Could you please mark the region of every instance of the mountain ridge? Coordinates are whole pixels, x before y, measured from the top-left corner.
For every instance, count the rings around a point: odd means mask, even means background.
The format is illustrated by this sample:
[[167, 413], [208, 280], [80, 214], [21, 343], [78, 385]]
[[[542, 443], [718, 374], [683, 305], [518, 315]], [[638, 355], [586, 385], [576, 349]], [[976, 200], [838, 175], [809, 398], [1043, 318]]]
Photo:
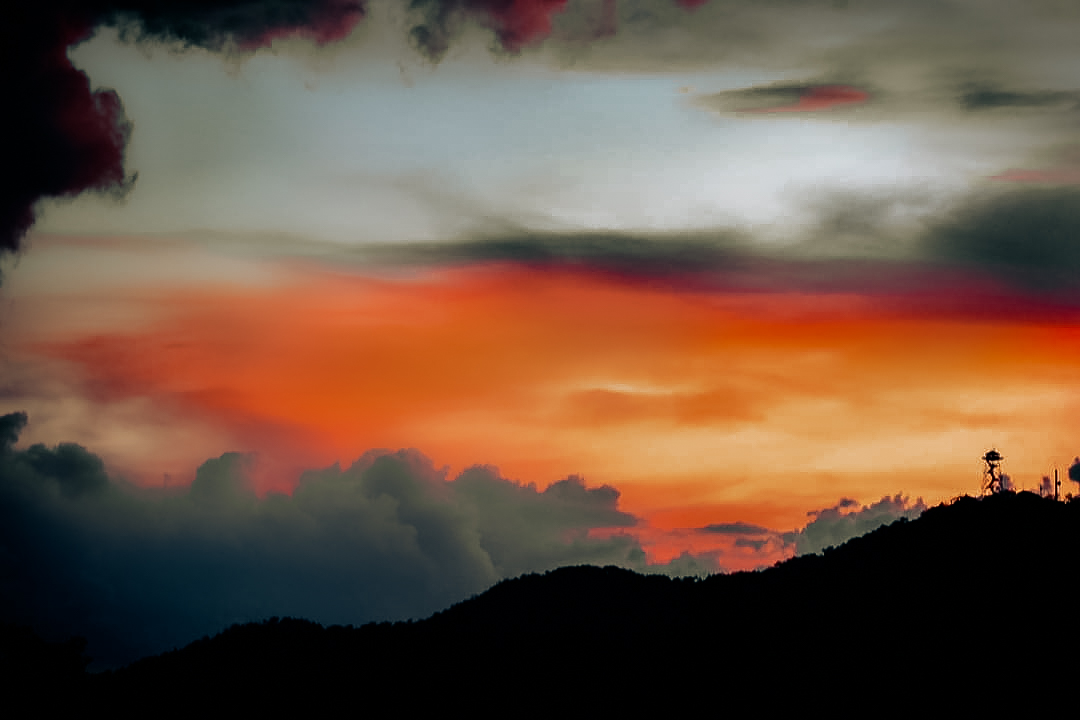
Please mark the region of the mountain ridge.
[[616, 567], [573, 566], [502, 581], [486, 591], [420, 621], [327, 627], [288, 617], [235, 626], [178, 650], [143, 659], [121, 669], [78, 679], [76, 696], [131, 710], [155, 697], [187, 698], [176, 702], [190, 708], [210, 697], [247, 704], [313, 701], [306, 688], [319, 687], [327, 704], [362, 680], [363, 686], [407, 696], [416, 708], [468, 702], [480, 677], [490, 697], [509, 702], [528, 693], [535, 683], [568, 667], [586, 668], [590, 692], [599, 697], [600, 688], [633, 687], [632, 676], [644, 673], [650, 683], [708, 682], [733, 695], [769, 695], [775, 685], [807, 692], [841, 682], [853, 692], [898, 680], [947, 693], [1013, 666], [1038, 669], [1080, 638], [1075, 623], [1054, 619], [1055, 607], [1067, 607], [1080, 571], [1080, 502], [1060, 503], [1028, 493], [1002, 493], [984, 498], [962, 497], [927, 510], [917, 520], [900, 520], [818, 554], [791, 558], [764, 570], [696, 578], [644, 575]]

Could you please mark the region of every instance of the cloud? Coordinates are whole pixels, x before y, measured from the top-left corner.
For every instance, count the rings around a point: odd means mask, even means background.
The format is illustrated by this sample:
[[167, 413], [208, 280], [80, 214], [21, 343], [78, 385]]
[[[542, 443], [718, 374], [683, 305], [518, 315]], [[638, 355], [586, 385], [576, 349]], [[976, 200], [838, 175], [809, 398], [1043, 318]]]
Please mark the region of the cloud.
[[691, 292], [853, 292], [866, 297], [908, 295], [920, 302], [943, 303], [976, 291], [980, 281], [987, 280], [1032, 299], [1055, 297], [1070, 306], [1080, 303], [1076, 278], [1080, 273], [1080, 188], [1072, 186], [983, 185], [953, 198], [904, 187], [876, 193], [826, 193], [803, 200], [808, 219], [782, 245], [764, 242], [745, 230], [726, 227], [693, 232], [641, 233], [612, 231], [564, 232], [511, 228], [449, 242], [365, 246], [340, 255], [373, 267], [451, 267], [485, 264], [510, 264], [534, 268], [578, 270], [619, 280]]
[[1051, 185], [1080, 185], [1080, 155], [1075, 147], [1070, 147], [1058, 153], [1059, 156], [1051, 166], [1033, 169], [1010, 168], [989, 178], [992, 180], [1002, 182], [1033, 183]]
[[[619, 32], [614, 39], [601, 44], [575, 46], [570, 42], [595, 13], [590, 3], [573, 3], [555, 19], [552, 38], [568, 63], [589, 68], [616, 68], [652, 71], [712, 67], [720, 65], [836, 73], [840, 78], [876, 76], [898, 85], [937, 77], [956, 78], [981, 73], [981, 83], [1009, 86], [1008, 80], [1037, 78], [1040, 67], [1073, 54], [1070, 40], [1080, 13], [1075, 7], [1047, 0], [1018, 5], [1004, 0], [962, 0], [945, 4], [931, 0], [914, 0], [900, 4], [884, 0], [838, 3], [830, 1], [792, 3], [787, 0], [710, 0], [690, 13], [670, 0], [619, 0], [616, 17]], [[1068, 74], [1062, 66], [1055, 71], [1058, 79]]]
[[5, 454], [11, 451], [18, 439], [19, 435], [28, 423], [28, 418], [26, 412], [18, 412], [0, 416], [0, 454]]
[[409, 5], [414, 18], [410, 36], [416, 47], [431, 60], [437, 61], [442, 58], [466, 19], [472, 19], [493, 30], [500, 46], [509, 53], [517, 52], [524, 46], [547, 37], [552, 29], [553, 17], [567, 6], [567, 0], [516, 0], [510, 3], [503, 0], [415, 0]]
[[[116, 28], [121, 39], [146, 45], [165, 44], [171, 49], [198, 48], [237, 55], [269, 46], [277, 39], [300, 38], [322, 45], [346, 39], [367, 13], [369, 0], [226, 0], [210, 3], [187, 0], [46, 0], [40, 3], [24, 3], [6, 13], [0, 33], [0, 64], [5, 70], [5, 96], [8, 106], [21, 109], [8, 117], [4, 174], [0, 175], [0, 253], [16, 251], [34, 220], [39, 199], [71, 197], [90, 190], [124, 197], [137, 179], [124, 162], [132, 124], [116, 91], [95, 87], [87, 75], [72, 64], [68, 53], [104, 27]], [[480, 26], [494, 34], [493, 51], [514, 54], [549, 37], [556, 18], [567, 8], [567, 0], [413, 0], [403, 11], [391, 0], [388, 14], [393, 31], [407, 34], [418, 52], [431, 62], [438, 62], [466, 25]], [[588, 42], [615, 32], [614, 0], [602, 0], [597, 27], [588, 35]]]
[[915, 519], [927, 508], [921, 497], [913, 503], [906, 497], [898, 494], [891, 498], [887, 496], [869, 506], [859, 507], [859, 503], [851, 499], [842, 499], [836, 506], [808, 513], [812, 519], [803, 529], [783, 535], [784, 541], [795, 549], [797, 555], [818, 553], [828, 547], [841, 545], [848, 540], [865, 534], [901, 518]]
[[1007, 90], [995, 85], [973, 83], [965, 86], [961, 91], [958, 99], [964, 109], [972, 112], [1006, 109], [1033, 109], [1056, 108], [1074, 110], [1080, 108], [1080, 92], [1072, 91], [1032, 90]]
[[[143, 655], [167, 650], [234, 623], [278, 615], [299, 616], [330, 624], [423, 617], [483, 590], [501, 578], [577, 564], [618, 565], [649, 572], [700, 573], [715, 566], [705, 557], [688, 556], [665, 566], [649, 566], [640, 545], [629, 533], [638, 519], [618, 509], [619, 492], [610, 486], [588, 487], [580, 477], [571, 476], [542, 490], [505, 479], [492, 467], [475, 466], [451, 480], [416, 450], [370, 451], [345, 470], [336, 466], [304, 472], [293, 494], [256, 495], [249, 480], [260, 458], [231, 452], [205, 462], [188, 488], [137, 488], [107, 476], [101, 459], [77, 445], [12, 447], [26, 416], [18, 413], [0, 417], [0, 602], [5, 620], [28, 623], [51, 636], [85, 635], [90, 641], [89, 652], [100, 665], [123, 663]], [[611, 531], [602, 537], [591, 532], [598, 529]]]
[[775, 83], [767, 85], [703, 95], [694, 98], [694, 104], [704, 108], [723, 112], [744, 113], [779, 113], [827, 111], [848, 106], [866, 104], [871, 98], [870, 93], [860, 88], [841, 84]]
[[779, 249], [756, 243], [752, 235], [729, 227], [697, 232], [641, 233], [611, 231], [557, 232], [520, 228], [451, 242], [369, 245], [348, 252], [335, 259], [358, 261], [369, 267], [452, 267], [489, 264], [502, 264], [594, 274], [608, 279], [689, 292], [831, 291], [835, 289], [873, 293], [896, 286], [887, 276], [896, 275], [902, 286], [905, 268], [897, 262], [869, 268], [863, 258], [820, 258], [813, 247], [796, 243]]
[[94, 90], [85, 74], [74, 68], [67, 56], [67, 48], [89, 38], [94, 30], [92, 18], [70, 17], [60, 9], [30, 3], [5, 12], [5, 21], [0, 27], [0, 67], [5, 68], [4, 91], [8, 106], [19, 111], [7, 113], [4, 137], [5, 161], [0, 176], [0, 251], [14, 251], [34, 220], [34, 204], [43, 196], [70, 196], [89, 190], [125, 193], [131, 182], [123, 166], [123, 154], [131, 128], [118, 95], [110, 90]]
[[839, 545], [901, 518], [915, 519], [927, 508], [921, 498], [912, 503], [909, 498], [899, 495], [884, 498], [866, 507], [853, 498], [842, 498], [834, 506], [806, 513], [809, 520], [803, 528], [793, 531], [785, 532], [742, 521], [710, 524], [689, 532], [698, 537], [703, 535], [721, 538], [725, 546], [719, 552], [717, 562], [723, 567], [726, 562], [732, 568], [732, 561], [737, 559], [741, 567], [764, 568], [796, 555], [819, 553], [827, 547]]
[[[90, 190], [122, 197], [132, 189], [137, 176], [125, 167], [125, 153], [133, 126], [116, 91], [94, 87], [89, 77], [71, 63], [68, 51], [91, 38], [100, 27], [117, 27], [121, 38], [149, 45], [163, 43], [175, 48], [197, 47], [213, 51], [246, 52], [270, 45], [276, 39], [298, 37], [322, 45], [346, 38], [365, 14], [365, 0], [223, 0], [211, 3], [182, 0], [96, 0], [89, 2], [46, 0], [40, 3], [22, 3], [6, 12], [0, 31], [0, 66], [5, 69], [4, 89], [7, 106], [20, 109], [7, 115], [4, 170], [0, 175], [0, 253], [16, 251], [35, 219], [37, 202], [44, 198], [71, 197]], [[435, 61], [445, 52], [454, 28], [466, 18], [493, 29], [500, 47], [511, 53], [546, 36], [551, 31], [551, 16], [562, 9], [567, 0], [522, 0], [510, 3], [493, 0], [419, 0], [410, 4], [413, 23], [410, 34], [419, 50]]]
[[665, 0], [624, 0], [617, 10], [618, 35], [601, 43], [571, 42], [572, 30], [584, 21], [570, 9], [556, 26], [549, 52], [568, 67], [614, 71], [697, 71], [727, 69], [741, 72], [745, 85], [689, 97], [687, 103], [723, 116], [721, 127], [726, 130], [734, 120], [771, 118], [776, 122], [810, 121], [887, 126], [916, 137], [945, 156], [968, 152], [965, 162], [996, 156], [1012, 166], [1029, 154], [1074, 138], [1080, 89], [1073, 71], [1077, 51], [1073, 39], [1080, 24], [1080, 8], [1051, 1], [1018, 4], [1001, 0], [942, 2], [927, 0], [897, 3], [886, 0], [862, 0], [858, 3], [715, 0], [688, 14]]
[[721, 534], [752, 535], [757, 535], [771, 533], [772, 531], [765, 527], [743, 522], [735, 522], [731, 523], [719, 523], [706, 525], [702, 528], [702, 532]]
[[511, 228], [495, 233], [474, 236], [458, 242], [397, 244], [367, 246], [359, 251], [363, 260], [390, 265], [431, 265], [450, 266], [502, 262], [535, 267], [580, 267], [626, 276], [684, 274], [702, 268], [712, 269], [737, 264], [749, 238], [744, 234], [728, 230], [720, 230], [710, 233], [669, 235], [659, 234], [654, 235], [613, 232], [549, 232], [518, 228]]
[[927, 256], [991, 274], [1013, 285], [1035, 290], [1075, 290], [1080, 272], [1080, 187], [1026, 187], [1008, 192], [979, 194], [959, 203], [931, 226], [924, 235], [923, 246]]
[[1028, 169], [1019, 169], [1011, 168], [989, 178], [993, 180], [1009, 182], [1059, 184], [1080, 184], [1080, 168], [1072, 167], [1064, 167], [1062, 168]]
[[1080, 457], [1076, 457], [1068, 469], [1067, 473], [1069, 480], [1080, 484]]
[[[1074, 37], [1080, 11], [1054, 2], [1011, 3], [1000, 0], [946, 4], [923, 0], [900, 4], [878, 0], [857, 3], [715, 0], [702, 4], [655, 0], [518, 0], [417, 0], [398, 18], [418, 49], [433, 61], [441, 57], [464, 25], [477, 24], [493, 32], [495, 48], [512, 53], [543, 43], [542, 56], [581, 69], [625, 71], [683, 68], [753, 68], [791, 73], [797, 67], [800, 77], [702, 96], [696, 102], [707, 107], [782, 114], [814, 112], [815, 118], [875, 120], [902, 117], [970, 123], [976, 118], [1000, 118], [1020, 110], [1041, 117], [1038, 136], [1051, 144], [1072, 133], [1079, 94], [1073, 74], [1064, 70], [1075, 56]], [[190, 1], [106, 0], [81, 3], [56, 1], [20, 6], [3, 28], [1, 59], [15, 81], [8, 91], [10, 105], [23, 108], [8, 136], [15, 155], [0, 187], [0, 249], [15, 250], [34, 219], [35, 202], [44, 197], [64, 197], [87, 191], [126, 193], [135, 177], [124, 164], [124, 151], [132, 126], [116, 93], [97, 87], [67, 59], [67, 50], [90, 37], [98, 26], [115, 26], [130, 40], [234, 51], [264, 46], [276, 38], [298, 36], [323, 44], [344, 37], [360, 21], [367, 4], [358, 0], [233, 0], [209, 5]], [[1027, 125], [1020, 132], [1024, 152], [1035, 142]]]

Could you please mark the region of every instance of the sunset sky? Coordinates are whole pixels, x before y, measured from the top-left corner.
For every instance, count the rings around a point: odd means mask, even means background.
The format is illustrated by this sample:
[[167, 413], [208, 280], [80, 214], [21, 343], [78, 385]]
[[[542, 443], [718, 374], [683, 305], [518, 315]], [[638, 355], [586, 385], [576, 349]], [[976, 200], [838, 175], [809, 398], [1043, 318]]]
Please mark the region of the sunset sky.
[[[19, 158], [4, 183], [0, 300], [0, 413], [27, 413], [15, 448], [74, 442], [101, 459], [110, 483], [128, 492], [186, 492], [198, 473], [229, 472], [262, 503], [294, 493], [305, 470], [318, 484], [393, 457], [432, 483], [431, 502], [465, 507], [438, 488], [493, 483], [548, 518], [594, 504], [600, 514], [551, 523], [545, 543], [627, 543], [641, 568], [680, 560], [687, 571], [753, 569], [790, 555], [813, 519], [897, 516], [980, 488], [980, 454], [996, 446], [1018, 490], [1060, 470], [1063, 482], [1080, 446], [1080, 136], [1080, 5], [1060, 0], [821, 0], [565, 0], [275, 1], [234, 3], [236, 16], [182, 0], [146, 11], [138, 1], [72, 2], [24, 12], [29, 27], [75, 27], [41, 51], [28, 40], [0, 57], [27, 76], [17, 90], [35, 98], [52, 82], [19, 52], [85, 72], [115, 154], [81, 180], [38, 182], [28, 169], [57, 142], [8, 137]], [[489, 557], [469, 582], [426, 592], [442, 602], [516, 572], [547, 569], [555, 558], [501, 560], [485, 545]], [[58, 105], [62, 137], [79, 149], [94, 122]], [[392, 599], [385, 598], [361, 620], [395, 616]], [[284, 611], [260, 604], [219, 618]]]

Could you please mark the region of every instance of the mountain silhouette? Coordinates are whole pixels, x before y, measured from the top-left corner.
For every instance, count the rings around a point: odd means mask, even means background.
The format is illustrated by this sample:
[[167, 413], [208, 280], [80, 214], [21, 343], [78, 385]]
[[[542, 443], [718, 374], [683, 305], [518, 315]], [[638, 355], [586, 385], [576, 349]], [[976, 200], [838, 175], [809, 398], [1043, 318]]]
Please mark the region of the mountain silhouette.
[[[556, 709], [589, 702], [593, 708], [633, 710], [655, 701], [679, 703], [694, 693], [756, 703], [758, 708], [797, 707], [818, 702], [885, 702], [864, 708], [870, 714], [888, 713], [917, 698], [944, 698], [965, 710], [1017, 698], [1021, 688], [1065, 687], [1078, 634], [1071, 610], [1079, 573], [1080, 502], [1061, 503], [1031, 494], [1006, 492], [979, 499], [966, 497], [929, 509], [914, 521], [901, 520], [818, 555], [799, 556], [763, 571], [678, 579], [608, 567], [569, 567], [501, 582], [489, 590], [422, 621], [327, 627], [290, 617], [234, 626], [211, 638], [98, 675], [73, 672], [72, 643], [56, 646], [66, 659], [52, 676], [43, 661], [21, 675], [22, 691], [135, 713], [158, 706], [188, 713], [208, 706], [277, 710], [287, 706], [336, 712], [343, 701], [369, 705], [378, 696], [401, 712], [455, 708]], [[4, 673], [9, 679], [18, 663], [9, 649]]]

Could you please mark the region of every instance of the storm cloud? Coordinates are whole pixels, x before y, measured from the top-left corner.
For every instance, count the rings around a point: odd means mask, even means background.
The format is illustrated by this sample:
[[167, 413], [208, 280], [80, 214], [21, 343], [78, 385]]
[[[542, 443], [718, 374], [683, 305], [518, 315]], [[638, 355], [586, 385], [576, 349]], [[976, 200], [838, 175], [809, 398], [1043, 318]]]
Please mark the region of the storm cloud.
[[[619, 491], [607, 486], [589, 487], [574, 475], [542, 489], [502, 478], [494, 468], [475, 466], [451, 480], [416, 450], [370, 451], [346, 469], [335, 466], [303, 473], [293, 494], [256, 496], [249, 481], [255, 456], [230, 452], [202, 464], [189, 488], [138, 488], [108, 477], [101, 459], [78, 445], [12, 447], [26, 416], [20, 413], [0, 417], [0, 603], [5, 620], [28, 623], [51, 636], [84, 635], [98, 664], [116, 664], [181, 645], [234, 623], [283, 614], [340, 624], [424, 617], [483, 590], [502, 578], [577, 564], [614, 565], [652, 572], [701, 572], [701, 563], [687, 557], [670, 566], [650, 566], [639, 544], [627, 532], [638, 519], [618, 509]], [[593, 537], [591, 529], [608, 529], [604, 537]]]

